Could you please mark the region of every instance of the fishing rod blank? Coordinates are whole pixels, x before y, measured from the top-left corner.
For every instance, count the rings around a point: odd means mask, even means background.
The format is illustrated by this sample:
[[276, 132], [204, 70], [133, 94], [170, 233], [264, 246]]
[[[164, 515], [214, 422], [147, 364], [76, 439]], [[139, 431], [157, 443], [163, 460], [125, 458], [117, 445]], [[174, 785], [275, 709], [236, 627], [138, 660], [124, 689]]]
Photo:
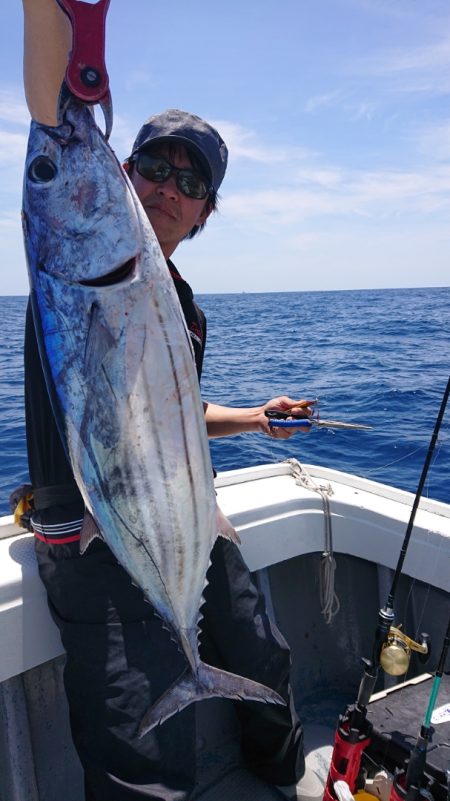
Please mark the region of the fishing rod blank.
[[394, 598], [410, 540], [415, 518], [444, 415], [450, 393], [450, 376], [449, 376], [442, 400], [425, 460], [414, 501], [388, 599], [384, 607], [380, 609], [371, 660], [363, 660], [366, 666], [359, 690], [357, 704], [360, 709], [367, 706], [375, 685], [380, 665], [380, 659], [383, 649], [385, 650], [384, 656], [385, 670], [389, 659], [389, 636], [392, 631], [392, 640], [396, 647], [400, 646], [407, 653], [412, 649], [416, 650], [424, 656], [428, 653], [427, 638], [424, 634], [422, 644], [416, 643], [398, 630], [393, 628], [394, 618]]
[[[389, 635], [393, 628], [394, 617], [393, 604], [397, 585], [410, 539], [415, 517], [450, 393], [450, 375], [449, 377], [430, 443], [416, 494], [389, 596], [385, 606], [379, 610], [378, 620], [371, 660], [366, 659], [362, 660], [365, 667], [359, 689], [356, 703], [348, 706], [339, 719], [327, 781], [324, 794], [324, 801], [333, 801], [336, 797], [334, 790], [334, 782], [338, 780], [346, 781], [353, 793], [358, 782], [362, 753], [371, 743], [372, 725], [367, 719], [367, 706], [374, 689], [380, 665], [380, 653], [387, 644]], [[413, 647], [423, 654], [429, 652], [425, 641], [419, 646], [396, 629], [397, 642], [410, 649]]]
[[422, 495], [423, 489], [440, 429], [448, 400], [450, 392], [450, 375], [448, 380], [429, 446], [415, 498], [401, 551], [397, 565], [390, 592], [386, 605], [386, 609], [392, 609], [393, 605], [394, 597], [409, 543], [418, 506]]

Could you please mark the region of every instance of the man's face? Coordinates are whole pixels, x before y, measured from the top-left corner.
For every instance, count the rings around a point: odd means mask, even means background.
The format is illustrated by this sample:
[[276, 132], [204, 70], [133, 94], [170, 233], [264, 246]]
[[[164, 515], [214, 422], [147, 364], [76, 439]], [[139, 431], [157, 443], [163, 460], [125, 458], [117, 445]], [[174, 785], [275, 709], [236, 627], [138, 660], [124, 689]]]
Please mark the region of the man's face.
[[[188, 197], [179, 190], [176, 183], [176, 177], [174, 173], [163, 183], [154, 182], [146, 179], [139, 174], [133, 164], [131, 180], [155, 233], [166, 260], [170, 257], [180, 242], [191, 230], [194, 226], [203, 224], [209, 215], [208, 199], [197, 200]], [[181, 145], [171, 146], [169, 155], [169, 147], [165, 144], [160, 144], [156, 150], [152, 150], [152, 155], [161, 156], [177, 167], [191, 169], [192, 165], [187, 150]]]

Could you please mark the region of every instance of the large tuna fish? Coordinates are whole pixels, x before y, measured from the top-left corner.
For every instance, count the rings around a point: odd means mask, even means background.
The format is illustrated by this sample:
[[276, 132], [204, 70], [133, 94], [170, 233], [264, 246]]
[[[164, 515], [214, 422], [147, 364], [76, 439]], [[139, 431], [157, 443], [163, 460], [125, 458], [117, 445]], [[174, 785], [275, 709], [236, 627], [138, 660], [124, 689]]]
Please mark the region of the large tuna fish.
[[198, 621], [212, 545], [217, 535], [217, 512], [211, 464], [198, 382], [189, 337], [172, 281], [154, 233], [125, 174], [87, 108], [73, 101], [65, 112], [63, 124], [52, 129], [32, 122], [25, 168], [23, 220], [34, 317], [49, 392], [76, 479], [86, 505], [107, 544], [169, 628], [185, 654], [188, 666], [184, 674], [151, 708], [140, 726], [142, 734], [193, 701], [218, 696], [284, 703], [275, 692], [255, 682], [213, 668], [200, 661], [198, 650]]

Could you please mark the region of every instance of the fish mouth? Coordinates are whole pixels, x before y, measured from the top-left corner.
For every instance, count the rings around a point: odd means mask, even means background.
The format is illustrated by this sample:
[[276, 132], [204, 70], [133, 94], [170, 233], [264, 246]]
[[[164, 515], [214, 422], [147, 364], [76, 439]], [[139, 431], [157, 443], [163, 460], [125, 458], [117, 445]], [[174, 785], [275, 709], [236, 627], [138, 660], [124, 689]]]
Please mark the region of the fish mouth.
[[131, 277], [134, 274], [136, 265], [136, 257], [133, 257], [109, 273], [96, 278], [78, 282], [83, 286], [90, 287], [104, 287], [116, 285], [125, 281]]

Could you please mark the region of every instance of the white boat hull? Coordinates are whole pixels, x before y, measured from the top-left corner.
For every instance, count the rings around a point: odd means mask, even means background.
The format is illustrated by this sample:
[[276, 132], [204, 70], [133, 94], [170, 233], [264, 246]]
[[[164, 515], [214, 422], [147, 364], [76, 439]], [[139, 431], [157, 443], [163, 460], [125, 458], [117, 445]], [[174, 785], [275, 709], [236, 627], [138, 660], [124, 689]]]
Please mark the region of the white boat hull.
[[[320, 611], [318, 572], [324, 545], [325, 518], [323, 497], [315, 490], [298, 484], [291, 464], [283, 463], [221, 473], [215, 480], [219, 504], [240, 534], [243, 554], [266, 597], [267, 605], [291, 645], [293, 664], [292, 682], [299, 711], [306, 724], [306, 749], [315, 766], [325, 770], [338, 711], [353, 700], [361, 674], [360, 657], [370, 655], [378, 608], [386, 599], [414, 501], [412, 494], [347, 474], [315, 466], [306, 466], [307, 475], [326, 492], [330, 502], [332, 545], [336, 560], [335, 587], [342, 608], [329, 626]], [[0, 723], [0, 749], [11, 748], [21, 755], [19, 761], [24, 767], [34, 762], [45, 772], [45, 759], [36, 759], [37, 750], [65, 749], [64, 769], [59, 770], [55, 800], [78, 801], [82, 776], [70, 740], [62, 681], [63, 651], [58, 632], [48, 612], [45, 591], [39, 579], [32, 536], [16, 528], [11, 517], [0, 519], [0, 640], [3, 646], [0, 661], [0, 710], [7, 710], [8, 739], [3, 736]], [[450, 505], [423, 499], [417, 512], [399, 593], [399, 608], [407, 619], [397, 621], [431, 630], [438, 640], [450, 588]], [[0, 781], [0, 788], [11, 801], [24, 797], [40, 801], [37, 790], [32, 793], [28, 784], [30, 772], [27, 768]], [[23, 737], [26, 706], [34, 711], [35, 718], [28, 737]], [[47, 776], [48, 786], [56, 787], [53, 772]], [[11, 760], [11, 754], [0, 754], [0, 761]], [[413, 672], [424, 672], [416, 660]], [[38, 739], [32, 731], [40, 731]]]

